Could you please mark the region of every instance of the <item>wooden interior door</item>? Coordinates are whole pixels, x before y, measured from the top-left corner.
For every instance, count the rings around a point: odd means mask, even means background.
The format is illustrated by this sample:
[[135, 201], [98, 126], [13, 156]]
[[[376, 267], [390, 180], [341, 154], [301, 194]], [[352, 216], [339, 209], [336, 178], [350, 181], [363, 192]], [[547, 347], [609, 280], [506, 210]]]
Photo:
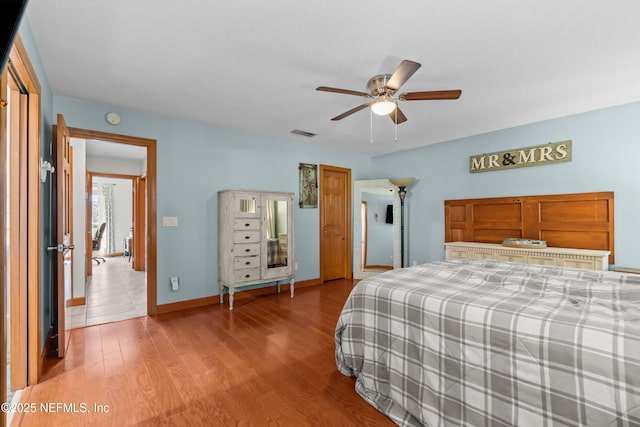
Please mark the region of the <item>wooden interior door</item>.
[[27, 95], [21, 93], [19, 84], [10, 72], [3, 75], [1, 98], [7, 99], [2, 120], [3, 126], [2, 145], [2, 166], [6, 172], [1, 183], [4, 192], [2, 196], [4, 203], [1, 212], [4, 221], [3, 227], [2, 250], [4, 256], [3, 267], [0, 273], [6, 281], [3, 287], [3, 296], [7, 298], [2, 305], [6, 311], [4, 318], [8, 323], [2, 331], [8, 334], [7, 343], [9, 360], [1, 365], [3, 370], [8, 368], [10, 381], [9, 388], [13, 391], [26, 387], [27, 383], [27, 258], [27, 185]]
[[[9, 60], [0, 76], [0, 214], [0, 240], [3, 248], [0, 252], [0, 264], [4, 270], [7, 266], [20, 273], [20, 291], [11, 291], [11, 296], [0, 291], [0, 306], [4, 307], [0, 320], [0, 330], [7, 332], [14, 320], [21, 330], [18, 334], [13, 333], [9, 339], [20, 337], [20, 343], [4, 341], [0, 355], [0, 365], [4, 368], [14, 369], [7, 366], [7, 353], [15, 348], [24, 348], [26, 341], [26, 352], [21, 351], [18, 362], [26, 366], [27, 385], [37, 384], [41, 373], [40, 357], [41, 353], [41, 296], [40, 292], [42, 255], [41, 234], [41, 191], [43, 187], [40, 177], [41, 149], [41, 120], [40, 85], [20, 35], [16, 35], [9, 54]], [[19, 200], [10, 205], [9, 194], [8, 181], [10, 172], [7, 168], [8, 126], [14, 126], [12, 117], [14, 113], [20, 116], [18, 130], [11, 129], [11, 137], [20, 136], [20, 172], [17, 178], [20, 182]], [[5, 258], [9, 238], [13, 231], [19, 232], [20, 242], [18, 254], [22, 259]], [[19, 207], [20, 229], [9, 229], [10, 214], [6, 215], [9, 206]], [[11, 272], [6, 270], [0, 277], [0, 287], [6, 291], [16, 284], [6, 276]], [[7, 377], [0, 374], [0, 396], [3, 403], [7, 401]], [[19, 97], [10, 96], [9, 80], [15, 80], [14, 88], [18, 88]], [[0, 410], [0, 424], [4, 425], [6, 420], [5, 413]], [[15, 378], [24, 378], [22, 374], [11, 373], [11, 382]], [[17, 296], [22, 302], [14, 304], [8, 300]], [[19, 307], [20, 315], [8, 312]]]
[[147, 207], [147, 193], [146, 189], [147, 183], [146, 176], [141, 176], [134, 181], [134, 216], [133, 239], [133, 268], [137, 271], [146, 271], [146, 243], [147, 229], [146, 225]]
[[320, 281], [325, 281], [351, 277], [351, 170], [327, 165], [320, 165]]
[[71, 154], [70, 135], [62, 114], [57, 114], [57, 124], [53, 126], [53, 143], [55, 167], [55, 183], [52, 198], [56, 202], [51, 214], [54, 219], [55, 229], [56, 245], [49, 248], [54, 253], [55, 283], [53, 291], [54, 302], [53, 306], [54, 314], [53, 334], [57, 337], [57, 347], [58, 357], [64, 357], [66, 348], [65, 313], [65, 289], [72, 290], [72, 261], [71, 252], [73, 248], [71, 232], [72, 228], [71, 177]]

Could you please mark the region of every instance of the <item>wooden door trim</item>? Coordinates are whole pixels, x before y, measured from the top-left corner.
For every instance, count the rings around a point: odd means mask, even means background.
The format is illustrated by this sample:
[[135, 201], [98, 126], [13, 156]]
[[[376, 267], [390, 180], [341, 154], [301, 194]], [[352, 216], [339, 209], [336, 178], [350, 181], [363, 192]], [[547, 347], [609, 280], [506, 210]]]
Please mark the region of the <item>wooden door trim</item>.
[[[6, 371], [6, 323], [5, 294], [4, 290], [6, 285], [4, 270], [4, 266], [6, 261], [5, 254], [5, 250], [0, 250], [0, 265], [2, 268], [0, 275], [0, 307], [3, 308], [0, 317], [0, 333], [2, 336], [2, 347], [0, 351], [0, 364]], [[7, 158], [6, 154], [7, 150], [6, 146], [7, 124], [7, 111], [4, 106], [0, 105], [0, 176], [2, 177], [3, 183], [6, 175], [6, 162]], [[6, 242], [6, 217], [5, 213], [6, 203], [6, 185], [0, 185], [0, 242]], [[1, 402], [7, 402], [7, 384], [6, 375], [2, 374], [0, 384], [0, 396]], [[0, 100], [6, 100], [3, 96], [7, 88], [7, 73], [3, 71], [0, 75]], [[6, 415], [5, 411], [0, 411], [0, 420], [3, 426], [6, 425]]]
[[[27, 189], [26, 201], [29, 208], [26, 216], [27, 224], [27, 256], [29, 263], [27, 274], [27, 352], [28, 356], [27, 365], [27, 381], [29, 385], [37, 384], [42, 373], [42, 367], [40, 355], [41, 340], [40, 319], [41, 310], [40, 291], [40, 274], [43, 257], [42, 252], [40, 220], [41, 205], [40, 196], [41, 121], [40, 97], [41, 89], [37, 76], [20, 35], [16, 34], [9, 56], [9, 60], [5, 69], [5, 73], [11, 71], [23, 86], [24, 91], [28, 94], [27, 109], [28, 118], [27, 127]], [[5, 384], [1, 384], [2, 388], [6, 390]], [[5, 350], [3, 345], [3, 355]]]
[[135, 189], [134, 194], [135, 198], [134, 203], [134, 223], [135, 223], [132, 249], [133, 255], [133, 267], [135, 271], [146, 271], [146, 256], [145, 258], [146, 250], [144, 237], [146, 226], [145, 216], [146, 206], [146, 185], [147, 183], [146, 176], [139, 176], [134, 182]]
[[[347, 177], [346, 194], [345, 193], [347, 210], [345, 221], [345, 237], [347, 241], [345, 270], [344, 273], [344, 278], [352, 278], [352, 191], [352, 180], [351, 169], [328, 165], [320, 164], [320, 182], [321, 192], [325, 171], [331, 171], [345, 173]], [[320, 247], [320, 282], [324, 283], [325, 279], [325, 275], [322, 264], [323, 254], [323, 248], [322, 241], [324, 218], [323, 210], [320, 209], [319, 233]], [[322, 201], [322, 196], [318, 198]]]
[[[126, 180], [130, 180], [132, 187], [132, 191], [135, 190], [136, 180], [141, 176], [139, 175], [123, 174], [113, 173], [95, 172], [87, 171], [88, 180], [91, 186], [87, 188], [87, 193], [91, 196], [93, 188], [93, 181], [94, 177], [109, 178], [121, 179]], [[92, 272], [92, 250], [87, 250], [86, 256]], [[87, 216], [88, 229], [91, 229], [91, 222], [89, 221], [92, 217], [91, 211], [90, 213], [88, 209]], [[132, 221], [135, 221], [134, 216], [136, 212], [132, 211]], [[92, 247], [93, 234], [90, 240], [91, 246], [87, 247]], [[92, 207], [92, 201], [86, 202]], [[132, 208], [135, 209], [135, 206]]]
[[111, 178], [120, 179], [128, 179], [133, 181], [141, 176], [141, 175], [122, 174], [112, 173], [94, 172], [88, 171], [89, 174], [93, 177]]
[[1, 306], [6, 308], [8, 302], [10, 323], [6, 326], [10, 331], [10, 339], [3, 342], [9, 343], [9, 365], [3, 364], [3, 370], [10, 366], [10, 389], [17, 390], [27, 386], [27, 288], [28, 284], [27, 273], [27, 224], [24, 220], [27, 214], [27, 198], [23, 196], [27, 191], [27, 130], [26, 125], [28, 96], [21, 93], [20, 82], [13, 74], [2, 81], [3, 88], [7, 89], [8, 109], [12, 114], [5, 114], [3, 139], [5, 144], [2, 149], [10, 156], [4, 158], [3, 166], [10, 165], [3, 176], [8, 176], [8, 186], [3, 180], [3, 187], [7, 187], [8, 193], [4, 197], [11, 202], [1, 213], [6, 221], [5, 209], [9, 210], [8, 227], [11, 233], [1, 241], [4, 249], [4, 242], [9, 241], [9, 269], [2, 268], [3, 279], [9, 272], [9, 281], [4, 283], [3, 290], [9, 289], [10, 298]]
[[156, 196], [157, 144], [156, 139], [151, 139], [77, 128], [69, 128], [70, 135], [75, 138], [94, 139], [101, 140], [145, 147], [147, 151], [147, 168], [146, 172], [147, 182], [147, 214], [146, 218], [147, 224], [147, 311], [148, 315], [153, 315], [157, 314], [157, 251]]

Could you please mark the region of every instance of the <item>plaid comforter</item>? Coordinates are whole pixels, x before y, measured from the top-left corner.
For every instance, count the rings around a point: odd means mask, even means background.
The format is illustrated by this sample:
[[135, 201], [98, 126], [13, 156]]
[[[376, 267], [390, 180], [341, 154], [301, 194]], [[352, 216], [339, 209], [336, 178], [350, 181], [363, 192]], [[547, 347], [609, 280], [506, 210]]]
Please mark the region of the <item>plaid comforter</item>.
[[640, 275], [568, 269], [482, 260], [458, 260], [438, 262], [387, 272], [358, 283], [346, 302], [336, 327], [336, 362], [341, 373], [356, 377], [356, 391], [368, 402], [401, 426], [558, 426], [640, 426]]

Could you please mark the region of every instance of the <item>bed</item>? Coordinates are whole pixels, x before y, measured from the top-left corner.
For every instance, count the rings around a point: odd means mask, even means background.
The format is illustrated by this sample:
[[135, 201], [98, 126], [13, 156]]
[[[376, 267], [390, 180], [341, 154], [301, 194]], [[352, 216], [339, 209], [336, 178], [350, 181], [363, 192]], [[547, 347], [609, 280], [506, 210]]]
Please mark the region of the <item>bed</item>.
[[573, 269], [485, 260], [452, 260], [437, 262], [386, 272], [358, 283], [346, 301], [335, 330], [336, 362], [340, 373], [356, 378], [355, 387], [360, 396], [400, 426], [443, 426], [456, 425], [479, 426], [640, 426], [640, 275]]

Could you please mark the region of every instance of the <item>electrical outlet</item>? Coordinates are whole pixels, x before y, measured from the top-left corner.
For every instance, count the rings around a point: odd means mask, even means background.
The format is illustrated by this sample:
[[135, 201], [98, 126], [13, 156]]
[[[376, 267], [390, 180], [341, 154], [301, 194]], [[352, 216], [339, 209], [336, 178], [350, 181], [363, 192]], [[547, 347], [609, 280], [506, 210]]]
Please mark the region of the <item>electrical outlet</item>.
[[171, 290], [175, 292], [176, 291], [178, 291], [179, 287], [179, 282], [178, 277], [170, 277], [170, 282]]

